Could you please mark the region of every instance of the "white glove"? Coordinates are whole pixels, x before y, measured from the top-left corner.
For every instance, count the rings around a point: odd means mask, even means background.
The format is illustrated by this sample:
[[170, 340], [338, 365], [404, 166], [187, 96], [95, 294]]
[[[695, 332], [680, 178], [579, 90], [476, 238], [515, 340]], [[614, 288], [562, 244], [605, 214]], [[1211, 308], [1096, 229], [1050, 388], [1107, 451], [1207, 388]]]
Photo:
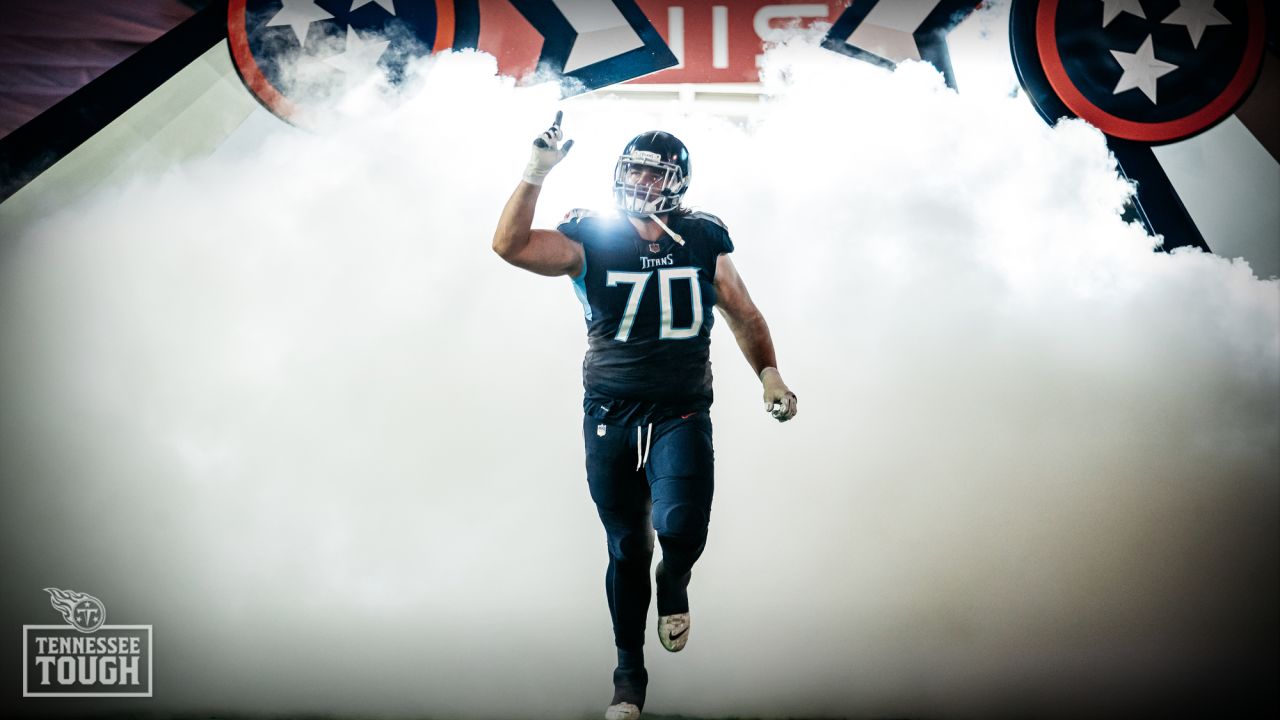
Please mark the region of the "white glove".
[[573, 140], [567, 140], [561, 148], [559, 144], [563, 136], [560, 126], [563, 115], [562, 111], [557, 111], [556, 118], [550, 128], [533, 141], [533, 146], [530, 159], [523, 176], [524, 181], [534, 185], [541, 185], [545, 177], [555, 165], [559, 163], [569, 151], [573, 144]]
[[761, 372], [761, 379], [763, 386], [763, 397], [765, 404], [765, 410], [780, 422], [784, 422], [794, 417], [798, 411], [798, 400], [796, 395], [789, 390], [776, 368], [768, 367]]

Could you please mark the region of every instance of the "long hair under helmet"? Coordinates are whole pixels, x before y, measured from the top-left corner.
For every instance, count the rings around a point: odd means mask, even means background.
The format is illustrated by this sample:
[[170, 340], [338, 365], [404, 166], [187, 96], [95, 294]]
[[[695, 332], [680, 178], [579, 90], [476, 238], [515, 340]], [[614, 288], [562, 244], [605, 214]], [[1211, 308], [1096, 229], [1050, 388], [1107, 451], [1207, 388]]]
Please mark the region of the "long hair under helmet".
[[[691, 173], [689, 155], [685, 146], [677, 137], [662, 131], [649, 131], [636, 136], [626, 145], [615, 166], [614, 189], [615, 203], [619, 209], [631, 215], [643, 216], [669, 212], [678, 208], [688, 187]], [[627, 184], [628, 175], [633, 167], [645, 167], [657, 170], [664, 179], [659, 191], [653, 186]]]

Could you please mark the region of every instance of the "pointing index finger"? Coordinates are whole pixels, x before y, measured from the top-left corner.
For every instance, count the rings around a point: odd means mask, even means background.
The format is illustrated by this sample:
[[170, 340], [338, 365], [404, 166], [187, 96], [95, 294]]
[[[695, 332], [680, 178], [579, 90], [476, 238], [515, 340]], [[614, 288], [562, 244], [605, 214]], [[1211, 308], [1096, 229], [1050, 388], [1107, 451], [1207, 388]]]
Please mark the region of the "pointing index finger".
[[563, 112], [558, 110], [554, 121], [552, 125], [553, 128], [559, 128], [562, 122]]

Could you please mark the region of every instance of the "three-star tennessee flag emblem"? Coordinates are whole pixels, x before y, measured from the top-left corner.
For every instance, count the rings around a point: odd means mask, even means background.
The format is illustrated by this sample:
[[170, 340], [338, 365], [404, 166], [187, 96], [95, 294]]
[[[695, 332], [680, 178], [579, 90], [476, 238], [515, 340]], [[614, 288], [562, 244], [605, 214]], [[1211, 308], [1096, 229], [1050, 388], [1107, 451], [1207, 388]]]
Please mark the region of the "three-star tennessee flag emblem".
[[294, 121], [304, 120], [309, 105], [324, 99], [332, 88], [359, 81], [378, 71], [395, 81], [401, 79], [408, 62], [415, 57], [456, 47], [474, 46], [478, 23], [475, 3], [450, 0], [230, 0], [228, 7], [228, 40], [236, 70], [257, 99], [277, 116]]
[[1052, 123], [1064, 115], [1081, 117], [1112, 137], [1151, 145], [1172, 142], [1197, 134], [1227, 117], [1248, 93], [1257, 79], [1265, 47], [1265, 13], [1262, 0], [1029, 0], [1020, 11], [1034, 17], [1034, 23], [1014, 24], [1011, 40], [1019, 75], [1041, 114]]

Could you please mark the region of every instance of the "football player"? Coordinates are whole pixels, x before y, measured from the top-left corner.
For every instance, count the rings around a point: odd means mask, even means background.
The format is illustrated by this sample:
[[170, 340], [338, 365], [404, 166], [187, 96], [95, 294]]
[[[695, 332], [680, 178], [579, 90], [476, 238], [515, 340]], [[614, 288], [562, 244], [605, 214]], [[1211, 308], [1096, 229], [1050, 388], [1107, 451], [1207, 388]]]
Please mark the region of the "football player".
[[796, 416], [798, 400], [779, 374], [769, 329], [730, 259], [734, 247], [725, 225], [714, 215], [688, 210], [680, 204], [692, 178], [689, 154], [682, 141], [663, 131], [644, 132], [628, 142], [614, 168], [615, 211], [602, 213], [573, 209], [556, 229], [531, 229], [535, 206], [545, 176], [570, 150], [573, 140], [562, 143], [561, 112], [550, 128], [535, 140], [524, 176], [501, 213], [492, 247], [507, 262], [540, 275], [569, 277], [583, 306], [589, 344], [583, 364], [585, 453], [588, 487], [607, 535], [606, 591], [619, 661], [613, 675], [614, 694], [604, 716], [609, 720], [636, 720], [644, 705], [647, 685], [642, 646], [651, 590], [650, 573], [655, 531], [663, 553], [655, 574], [659, 641], [668, 652], [683, 650], [690, 634], [688, 587], [693, 566], [705, 548], [713, 490], [712, 387], [709, 346], [713, 307], [718, 307], [762, 385], [765, 409], [780, 422]]

